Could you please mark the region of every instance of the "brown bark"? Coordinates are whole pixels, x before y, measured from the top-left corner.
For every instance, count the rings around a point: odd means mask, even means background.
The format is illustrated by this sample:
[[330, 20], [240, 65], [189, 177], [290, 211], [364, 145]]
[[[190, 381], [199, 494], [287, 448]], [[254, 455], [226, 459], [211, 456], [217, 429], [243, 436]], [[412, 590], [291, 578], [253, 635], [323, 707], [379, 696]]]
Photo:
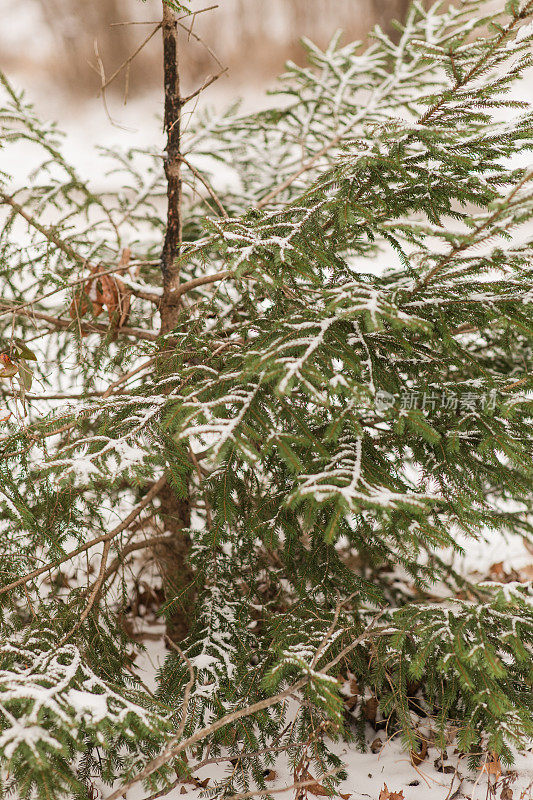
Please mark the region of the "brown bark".
[[174, 11], [164, 2], [163, 4], [164, 91], [165, 95], [164, 124], [167, 135], [166, 156], [164, 166], [167, 183], [167, 223], [161, 261], [164, 292], [161, 307], [161, 333], [167, 333], [176, 326], [179, 316], [179, 298], [174, 295], [179, 287], [179, 269], [175, 262], [181, 248], [183, 223], [182, 216], [182, 191], [181, 168], [181, 116], [182, 100], [180, 94], [178, 42], [177, 22]]
[[[167, 211], [166, 230], [161, 259], [161, 269], [163, 281], [163, 293], [160, 309], [161, 324], [160, 333], [167, 334], [177, 327], [182, 307], [179, 296], [180, 274], [176, 259], [180, 252], [183, 226], [182, 206], [181, 153], [181, 119], [182, 99], [180, 93], [178, 35], [175, 12], [163, 1], [163, 15], [164, 93], [165, 97], [164, 124], [167, 136], [166, 154], [164, 167], [167, 184]], [[191, 539], [182, 531], [190, 526], [190, 505], [188, 500], [178, 498], [171, 486], [167, 486], [161, 497], [161, 507], [160, 514], [165, 528], [171, 535], [167, 543], [157, 545], [154, 549], [167, 599], [178, 598], [167, 619], [167, 630], [169, 637], [176, 641], [183, 639], [188, 631], [194, 595], [192, 585], [193, 575], [188, 560]], [[165, 370], [165, 357], [159, 360], [158, 370], [163, 374]], [[167, 340], [165, 346], [167, 350], [172, 343]]]
[[192, 605], [195, 599], [193, 586], [194, 574], [188, 562], [188, 556], [191, 544], [190, 537], [182, 531], [190, 526], [190, 505], [188, 500], [180, 500], [171, 486], [167, 485], [159, 495], [161, 500], [160, 515], [164, 526], [165, 534], [171, 534], [164, 541], [153, 545], [152, 550], [162, 578], [166, 600], [176, 599], [167, 618], [167, 634], [174, 641], [180, 641], [188, 634]]

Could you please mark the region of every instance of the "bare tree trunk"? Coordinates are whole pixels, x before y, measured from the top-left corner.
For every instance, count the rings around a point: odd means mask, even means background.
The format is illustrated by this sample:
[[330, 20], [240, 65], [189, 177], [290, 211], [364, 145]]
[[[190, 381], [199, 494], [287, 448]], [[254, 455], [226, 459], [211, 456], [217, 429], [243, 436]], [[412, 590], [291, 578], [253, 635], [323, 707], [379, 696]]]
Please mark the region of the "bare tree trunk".
[[167, 135], [166, 157], [164, 166], [167, 183], [167, 225], [161, 261], [164, 292], [161, 307], [161, 334], [167, 333], [175, 327], [179, 319], [180, 303], [175, 294], [179, 287], [179, 269], [175, 263], [181, 247], [183, 222], [182, 210], [181, 151], [181, 113], [182, 103], [180, 92], [178, 49], [178, 35], [176, 18], [171, 8], [163, 1], [163, 25], [164, 77], [165, 106], [164, 111], [164, 125]]
[[[165, 238], [161, 258], [161, 268], [163, 280], [163, 295], [160, 309], [161, 321], [161, 334], [167, 334], [177, 326], [182, 308], [177, 292], [180, 280], [179, 268], [175, 261], [181, 250], [183, 228], [181, 162], [181, 119], [182, 99], [180, 93], [178, 35], [176, 16], [172, 9], [163, 0], [163, 17], [164, 91], [165, 95], [164, 124], [167, 136], [166, 156], [164, 166], [167, 184], [167, 218]], [[178, 598], [167, 623], [168, 635], [175, 640], [183, 639], [189, 627], [191, 605], [195, 599], [192, 584], [193, 574], [187, 559], [190, 548], [190, 538], [182, 531], [190, 526], [190, 504], [188, 499], [179, 499], [170, 485], [161, 494], [161, 515], [166, 531], [171, 534], [168, 541], [154, 549], [167, 599]], [[160, 363], [159, 370], [165, 371], [164, 357]]]
[[190, 505], [188, 500], [180, 500], [171, 486], [166, 485], [159, 495], [161, 503], [160, 512], [167, 539], [153, 546], [152, 551], [162, 579], [165, 596], [167, 600], [177, 599], [167, 617], [167, 634], [173, 641], [180, 641], [187, 635], [191, 619], [191, 608], [194, 601], [194, 592], [193, 587], [194, 574], [188, 562], [188, 556], [191, 544], [190, 537], [182, 531], [190, 526]]

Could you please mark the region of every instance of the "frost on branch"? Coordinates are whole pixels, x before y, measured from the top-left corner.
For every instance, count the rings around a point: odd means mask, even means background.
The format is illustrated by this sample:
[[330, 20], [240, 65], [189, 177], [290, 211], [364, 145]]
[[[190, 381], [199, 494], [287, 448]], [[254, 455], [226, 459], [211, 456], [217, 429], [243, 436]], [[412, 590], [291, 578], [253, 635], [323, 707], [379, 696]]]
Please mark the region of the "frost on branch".
[[[51, 765], [58, 773], [60, 797], [66, 797], [77, 781], [69, 775], [70, 768], [84, 754], [97, 747], [105, 764], [120, 754], [131, 767], [142, 752], [148, 753], [153, 746], [162, 742], [170, 727], [168, 719], [148, 708], [145, 698], [135, 691], [124, 691], [124, 687], [114, 689], [110, 683], [103, 680], [88, 666], [80, 650], [73, 643], [57, 647], [57, 637], [49, 629], [39, 632], [16, 635], [0, 644], [0, 757], [4, 786], [9, 786], [14, 776], [21, 782], [24, 796], [29, 796], [34, 786], [41, 788], [47, 785]], [[127, 754], [139, 750], [138, 754], [132, 757]]]

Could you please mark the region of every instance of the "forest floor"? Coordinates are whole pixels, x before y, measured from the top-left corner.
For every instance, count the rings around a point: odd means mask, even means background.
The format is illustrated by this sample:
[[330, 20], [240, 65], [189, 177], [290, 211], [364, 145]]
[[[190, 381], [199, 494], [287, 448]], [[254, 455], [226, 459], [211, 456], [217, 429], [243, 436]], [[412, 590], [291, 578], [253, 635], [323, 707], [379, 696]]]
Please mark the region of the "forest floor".
[[[420, 763], [413, 763], [408, 752], [403, 749], [400, 740], [389, 735], [377, 716], [366, 727], [367, 752], [362, 753], [354, 743], [339, 742], [331, 746], [346, 766], [347, 778], [339, 786], [340, 796], [345, 800], [461, 800], [533, 800], [533, 745], [515, 753], [515, 763], [509, 767], [488, 759], [477, 769], [470, 769], [466, 757], [458, 755], [452, 736], [445, 754], [431, 744], [421, 754]], [[464, 556], [454, 557], [453, 564], [459, 573], [476, 581], [527, 582], [533, 578], [533, 550], [519, 537], [490, 534], [490, 539], [470, 542]], [[156, 606], [140, 605], [141, 613], [134, 622], [147, 650], [136, 661], [136, 671], [151, 690], [156, 688], [156, 675], [167, 654], [163, 638], [164, 626], [158, 621]], [[164, 797], [174, 800], [186, 794], [193, 800], [200, 800], [213, 784], [227, 776], [231, 766], [228, 762], [207, 766], [194, 773], [196, 782], [182, 783]], [[278, 758], [274, 769], [268, 773], [267, 786], [283, 797], [310, 800], [322, 796], [320, 782], [307, 789], [307, 794], [297, 795], [292, 787], [296, 780], [284, 758]], [[427, 717], [414, 717], [420, 734], [431, 743], [431, 732]], [[148, 794], [141, 789], [132, 789], [126, 800], [142, 800]], [[345, 685], [346, 705], [350, 709], [354, 700], [348, 681]]]

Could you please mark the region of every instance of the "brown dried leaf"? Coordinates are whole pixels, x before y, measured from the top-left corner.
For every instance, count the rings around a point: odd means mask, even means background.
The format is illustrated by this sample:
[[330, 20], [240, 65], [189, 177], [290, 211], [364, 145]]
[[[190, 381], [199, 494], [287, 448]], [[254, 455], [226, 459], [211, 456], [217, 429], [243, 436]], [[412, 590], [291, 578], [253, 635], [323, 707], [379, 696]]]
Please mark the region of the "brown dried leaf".
[[103, 303], [107, 310], [110, 322], [119, 308], [119, 297], [116, 282], [110, 275], [101, 276], [102, 293]]
[[122, 273], [123, 275], [130, 262], [131, 254], [131, 249], [128, 247], [123, 248], [119, 264], [120, 267], [124, 267], [124, 271]]
[[496, 775], [496, 780], [500, 777], [502, 773], [502, 766], [500, 761], [498, 757], [495, 753], [491, 753], [485, 763], [480, 768], [482, 772], [485, 772], [490, 775]]
[[522, 581], [527, 582], [533, 579], [533, 564], [530, 564], [523, 567], [519, 570], [519, 576]]
[[309, 771], [305, 768], [301, 769], [299, 774], [298, 781], [313, 781], [305, 786], [305, 791], [310, 793], [316, 796], [331, 796], [331, 791], [317, 782], [315, 780]]
[[307, 791], [316, 796], [324, 796], [331, 797], [331, 791], [316, 782], [310, 784], [305, 787]]
[[7, 353], [0, 353], [0, 377], [14, 377], [18, 373], [19, 369], [18, 365], [13, 361]]
[[391, 792], [388, 788], [386, 782], [383, 788], [380, 793], [379, 800], [404, 800], [404, 796], [403, 791], [397, 792]]
[[427, 756], [428, 750], [428, 744], [426, 740], [422, 740], [422, 744], [420, 750], [418, 751], [411, 750], [410, 754], [412, 765], [417, 766], [423, 762]]
[[376, 697], [372, 697], [364, 703], [364, 715], [367, 720], [372, 723], [376, 723], [376, 718], [378, 707], [378, 701]]
[[490, 575], [495, 578], [500, 578], [504, 577], [505, 573], [503, 567], [503, 560], [492, 564], [489, 569]]

